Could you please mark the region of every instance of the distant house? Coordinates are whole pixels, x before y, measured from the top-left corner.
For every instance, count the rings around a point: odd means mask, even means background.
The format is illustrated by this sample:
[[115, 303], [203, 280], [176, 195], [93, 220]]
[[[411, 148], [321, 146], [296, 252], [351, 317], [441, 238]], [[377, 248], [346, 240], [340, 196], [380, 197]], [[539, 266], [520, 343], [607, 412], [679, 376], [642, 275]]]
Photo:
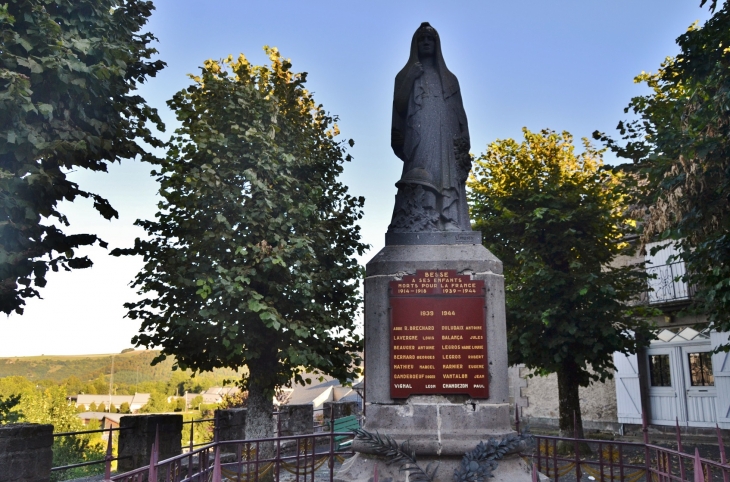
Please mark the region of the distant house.
[[136, 393], [133, 395], [112, 395], [80, 394], [76, 396], [76, 407], [82, 407], [87, 411], [92, 403], [97, 406], [103, 403], [108, 410], [111, 404], [118, 408], [124, 403], [128, 403], [133, 414], [136, 413], [150, 400], [150, 393]]
[[234, 395], [240, 392], [240, 389], [237, 387], [211, 387], [205, 391], [201, 394], [203, 398], [203, 403], [208, 404], [216, 404], [221, 402], [225, 396], [230, 395]]
[[318, 384], [304, 386], [292, 384], [292, 388], [284, 389], [282, 397], [274, 403], [278, 405], [287, 405], [312, 404], [315, 410], [322, 408], [323, 404], [327, 402], [356, 401], [362, 409], [362, 400], [358, 392], [352, 387], [342, 386], [338, 380], [326, 376], [324, 381]]

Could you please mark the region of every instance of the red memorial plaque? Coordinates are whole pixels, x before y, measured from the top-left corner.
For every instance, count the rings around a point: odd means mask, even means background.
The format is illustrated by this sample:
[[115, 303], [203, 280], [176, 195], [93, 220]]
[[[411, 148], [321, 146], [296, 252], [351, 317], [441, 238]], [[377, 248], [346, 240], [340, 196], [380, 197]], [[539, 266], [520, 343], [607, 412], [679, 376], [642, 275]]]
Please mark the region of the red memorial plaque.
[[475, 398], [488, 398], [488, 368], [486, 340], [484, 281], [471, 279], [469, 275], [457, 275], [455, 270], [418, 270], [415, 276], [404, 276], [402, 280], [390, 282], [391, 368], [391, 398], [405, 398], [413, 394], [466, 394]]

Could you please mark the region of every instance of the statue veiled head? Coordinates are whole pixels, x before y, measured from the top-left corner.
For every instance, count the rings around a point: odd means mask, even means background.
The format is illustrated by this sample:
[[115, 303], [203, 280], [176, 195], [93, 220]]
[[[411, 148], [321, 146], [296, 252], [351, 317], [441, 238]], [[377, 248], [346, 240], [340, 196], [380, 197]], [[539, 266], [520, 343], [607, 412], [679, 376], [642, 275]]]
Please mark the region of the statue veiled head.
[[[434, 63], [440, 74], [445, 99], [456, 93], [459, 88], [457, 79], [448, 69], [444, 60], [441, 49], [441, 42], [438, 32], [427, 22], [423, 22], [415, 32], [412, 38], [409, 60], [396, 77], [396, 85], [405, 79], [405, 74], [412, 65], [420, 61], [419, 46], [419, 41], [421, 41], [422, 54], [433, 58]], [[432, 42], [427, 42], [428, 38]]]
[[422, 60], [426, 57], [432, 57], [435, 55], [437, 47], [440, 47], [440, 40], [436, 31], [428, 22], [423, 22], [414, 35], [414, 37], [417, 43], [418, 55], [419, 59]]

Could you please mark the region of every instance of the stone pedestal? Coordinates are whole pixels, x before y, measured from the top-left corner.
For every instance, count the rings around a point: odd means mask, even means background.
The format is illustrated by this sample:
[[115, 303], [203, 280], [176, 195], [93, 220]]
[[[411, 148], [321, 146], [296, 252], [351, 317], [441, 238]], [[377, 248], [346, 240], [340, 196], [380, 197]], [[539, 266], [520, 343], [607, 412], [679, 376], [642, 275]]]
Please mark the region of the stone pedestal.
[[313, 404], [293, 404], [291, 405], [284, 405], [279, 407], [279, 418], [278, 425], [280, 432], [279, 436], [293, 436], [313, 433]]
[[52, 461], [53, 425], [24, 424], [10, 424], [0, 426], [0, 482], [46, 482], [50, 480]]
[[[387, 245], [366, 265], [365, 297], [365, 430], [389, 435], [399, 442], [409, 440], [422, 468], [430, 462], [439, 462], [437, 482], [453, 480], [453, 472], [466, 452], [474, 449], [479, 442], [494, 438], [499, 439], [514, 432], [510, 427], [507, 353], [502, 262], [480, 244], [454, 244], [450, 245]], [[392, 399], [390, 393], [391, 378], [389, 300], [389, 283], [406, 275], [415, 275], [417, 270], [455, 270], [458, 275], [470, 275], [472, 280], [483, 280], [486, 290], [486, 336], [489, 385], [488, 398], [477, 399], [464, 395], [412, 395], [407, 399]], [[387, 466], [382, 459], [374, 455], [371, 447], [358, 440], [353, 444], [357, 455], [343, 466], [334, 480], [345, 482], [366, 481], [372, 478], [375, 464], [379, 465], [380, 481], [392, 477], [394, 481], [406, 480], [404, 474], [398, 474], [398, 467]], [[511, 456], [500, 462], [494, 481], [531, 481], [528, 467], [517, 456]]]
[[120, 459], [118, 463], [118, 472], [130, 471], [149, 464], [152, 446], [157, 433], [159, 436], [159, 461], [179, 455], [182, 451], [181, 443], [182, 439], [182, 425], [183, 419], [182, 415], [164, 414], [158, 415], [145, 415], [125, 416], [121, 417], [118, 447], [118, 452]]
[[[214, 411], [214, 425], [216, 441], [245, 440], [246, 421], [247, 411], [245, 408], [235, 408], [231, 409], [219, 409]], [[236, 445], [224, 445], [221, 450], [226, 453], [231, 453], [236, 452]]]
[[346, 417], [352, 415], [358, 415], [359, 410], [358, 403], [354, 401], [347, 401], [343, 402], [323, 402], [323, 410], [325, 421], [329, 421], [331, 418], [336, 419]]

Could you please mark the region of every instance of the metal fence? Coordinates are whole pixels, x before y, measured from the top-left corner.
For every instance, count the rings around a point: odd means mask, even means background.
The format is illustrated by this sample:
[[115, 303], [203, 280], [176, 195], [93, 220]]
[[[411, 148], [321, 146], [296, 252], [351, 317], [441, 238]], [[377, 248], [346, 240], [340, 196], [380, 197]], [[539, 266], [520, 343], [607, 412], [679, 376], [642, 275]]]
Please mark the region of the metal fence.
[[146, 482], [162, 480], [169, 482], [220, 482], [224, 480], [240, 482], [256, 482], [260, 480], [273, 480], [278, 482], [288, 475], [288, 479], [298, 482], [314, 481], [317, 473], [317, 479], [333, 481], [336, 465], [353, 454], [352, 448], [340, 449], [341, 441], [354, 437], [350, 432], [331, 432], [323, 433], [252, 440], [226, 441], [214, 442], [181, 455], [161, 461], [157, 460], [159, 443], [157, 437], [153, 446], [149, 465], [122, 474], [118, 474], [104, 479], [121, 482]]
[[[578, 438], [576, 433], [573, 438], [538, 435], [533, 435], [534, 442], [532, 449], [521, 454], [537, 471], [546, 475], [555, 482], [566, 481], [594, 480], [602, 482], [628, 482], [651, 481], [664, 482], [679, 481], [702, 482], [717, 481], [730, 482], [730, 466], [727, 462], [721, 430], [716, 428], [719, 456], [719, 461], [701, 457], [697, 448], [694, 454], [684, 452], [682, 438], [678, 422], [676, 426], [676, 436], [677, 450], [649, 443], [647, 421], [643, 416], [643, 442], [632, 442]], [[520, 430], [519, 414], [516, 410], [516, 429]]]
[[96, 433], [107, 434], [107, 444], [105, 457], [102, 459], [87, 461], [59, 466], [51, 468], [51, 472], [63, 472], [72, 469], [103, 464], [105, 465], [105, 480], [109, 478], [113, 462], [121, 459], [113, 456], [113, 440], [114, 432], [118, 432], [124, 429], [118, 428], [112, 428], [67, 432], [53, 433], [54, 441], [64, 437], [71, 437], [76, 438], [81, 435], [94, 434]]
[[[172, 459], [159, 462], [159, 441], [157, 435], [149, 465], [134, 471], [112, 477], [113, 462], [126, 458], [114, 456], [114, 434], [126, 429], [120, 427], [104, 429], [57, 433], [53, 437], [74, 437], [96, 433], [107, 434], [106, 456], [102, 459], [65, 465], [52, 468], [52, 472], [61, 472], [80, 467], [104, 464], [104, 480], [118, 480], [138, 482], [157, 479], [150, 478], [150, 466], [154, 469], [153, 475], [165, 473], [168, 481], [199, 480], [211, 480], [203, 475], [212, 475], [216, 462], [216, 452], [223, 450], [222, 462], [218, 462], [223, 474], [231, 473], [231, 467], [235, 466], [238, 476], [229, 480], [254, 481], [272, 471], [279, 482], [279, 474], [297, 475], [291, 480], [306, 482], [305, 474], [310, 475], [316, 470], [332, 473], [333, 461], [342, 461], [343, 457], [351, 455], [351, 451], [341, 450], [341, 445], [355, 435], [350, 432], [334, 432], [334, 408], [330, 408], [329, 413], [324, 409], [314, 410], [315, 420], [312, 434], [245, 441], [219, 441], [215, 418], [207, 418], [183, 421], [183, 427], [189, 424], [189, 432], [183, 435], [183, 453]], [[276, 433], [281, 434], [281, 414], [276, 410], [273, 414], [275, 419]], [[260, 446], [271, 445], [271, 454], [261, 457]], [[237, 454], [235, 461], [231, 460], [233, 452]], [[195, 443], [202, 438], [208, 440]], [[326, 461], [327, 467], [322, 467]]]

